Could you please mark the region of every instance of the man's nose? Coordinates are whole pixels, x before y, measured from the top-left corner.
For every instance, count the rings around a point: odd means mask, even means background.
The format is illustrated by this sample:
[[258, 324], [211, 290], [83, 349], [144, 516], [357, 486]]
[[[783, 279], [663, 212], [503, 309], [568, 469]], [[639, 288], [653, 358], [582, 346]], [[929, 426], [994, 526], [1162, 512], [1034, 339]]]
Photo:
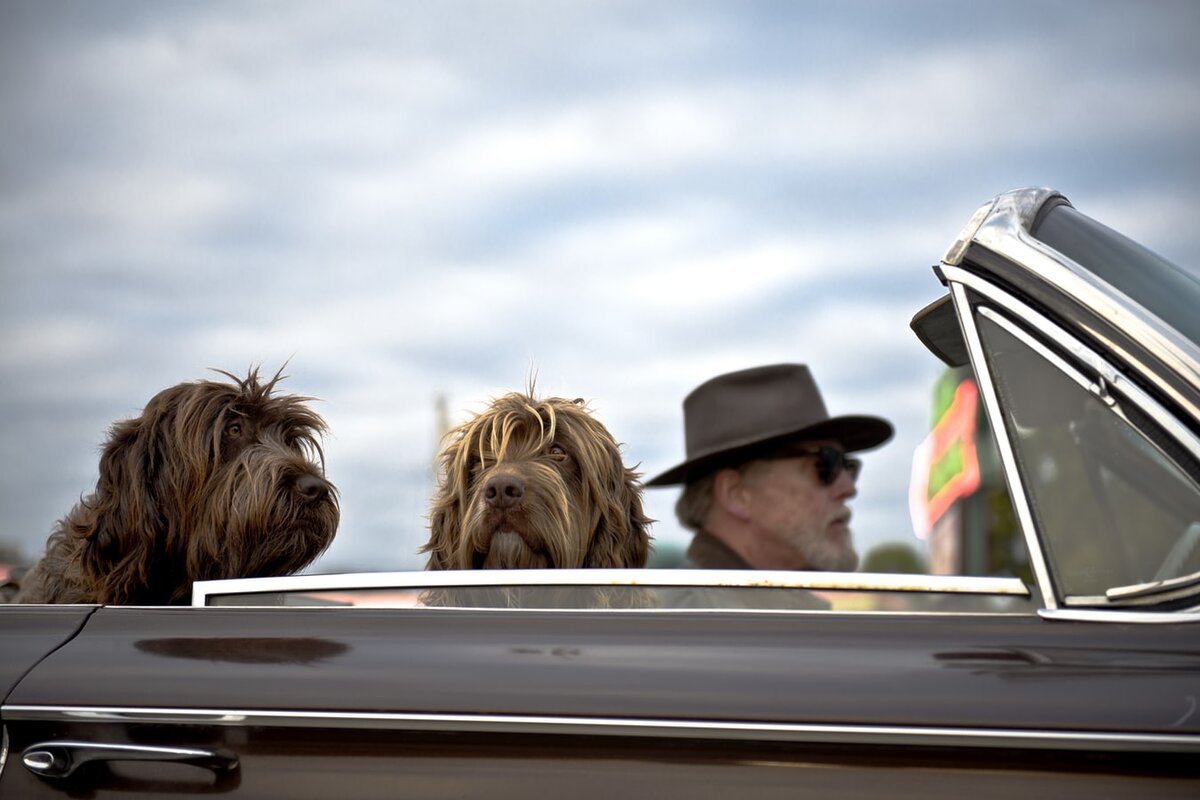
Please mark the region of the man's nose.
[[839, 473], [830, 488], [833, 492], [835, 497], [839, 499], [849, 499], [857, 496], [857, 479], [851, 474], [850, 470], [843, 469]]

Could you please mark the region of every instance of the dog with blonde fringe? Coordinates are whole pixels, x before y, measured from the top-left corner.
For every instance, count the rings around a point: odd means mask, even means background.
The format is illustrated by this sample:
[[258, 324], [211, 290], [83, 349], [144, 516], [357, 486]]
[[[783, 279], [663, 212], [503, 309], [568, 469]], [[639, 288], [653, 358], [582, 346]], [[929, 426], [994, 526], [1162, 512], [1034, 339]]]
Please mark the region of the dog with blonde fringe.
[[439, 459], [439, 480], [430, 515], [430, 539], [421, 551], [429, 554], [427, 569], [629, 568], [645, 566], [650, 551], [649, 523], [642, 506], [642, 490], [638, 474], [624, 465], [618, 443], [580, 399], [534, 398], [532, 385], [525, 393], [511, 393], [493, 401], [488, 408], [449, 432]]

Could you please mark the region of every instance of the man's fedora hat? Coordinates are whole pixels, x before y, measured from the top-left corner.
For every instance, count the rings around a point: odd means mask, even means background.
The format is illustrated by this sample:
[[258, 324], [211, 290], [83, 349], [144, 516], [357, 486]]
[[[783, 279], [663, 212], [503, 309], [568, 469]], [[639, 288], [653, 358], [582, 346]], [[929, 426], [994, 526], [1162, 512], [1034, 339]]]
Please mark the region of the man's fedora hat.
[[798, 364], [779, 364], [752, 368], [720, 375], [705, 382], [690, 393], [683, 401], [686, 461], [645, 482], [648, 487], [682, 483], [722, 466], [747, 460], [795, 439], [835, 439], [849, 452], [873, 448], [886, 442], [893, 434], [893, 426], [884, 419], [871, 416], [829, 416], [816, 384], [807, 366]]

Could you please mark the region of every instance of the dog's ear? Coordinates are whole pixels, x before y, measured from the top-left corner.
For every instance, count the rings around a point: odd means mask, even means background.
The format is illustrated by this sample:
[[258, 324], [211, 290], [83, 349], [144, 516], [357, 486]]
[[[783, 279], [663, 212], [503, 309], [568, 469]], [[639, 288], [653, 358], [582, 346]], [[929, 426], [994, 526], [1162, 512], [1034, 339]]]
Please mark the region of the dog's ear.
[[461, 526], [461, 515], [456, 501], [442, 492], [436, 499], [430, 515], [430, 538], [419, 552], [430, 554], [426, 566], [426, 570], [445, 570], [454, 568], [454, 536]]
[[648, 559], [650, 550], [649, 526], [653, 521], [644, 514], [642, 500], [642, 486], [635, 472], [624, 467], [618, 460], [614, 467], [599, 510], [599, 517], [585, 561], [583, 566], [618, 568], [644, 567]]
[[151, 581], [170, 577], [150, 575], [161, 565], [156, 564], [156, 548], [164, 544], [164, 519], [170, 503], [156, 496], [154, 474], [161, 469], [164, 445], [159, 428], [147, 413], [139, 418], [114, 424], [100, 459], [100, 473], [95, 492], [79, 503], [64, 522], [69, 534], [79, 541], [78, 559], [82, 570], [100, 602], [124, 604], [147, 601], [141, 596]]
[[418, 552], [429, 553], [426, 570], [442, 570], [453, 569], [457, 566], [456, 543], [461, 533], [464, 503], [463, 499], [464, 483], [468, 478], [463, 475], [464, 467], [456, 463], [462, 446], [462, 437], [458, 436], [447, 445], [439, 456], [439, 467], [441, 474], [437, 482], [438, 488], [431, 504], [429, 541]]

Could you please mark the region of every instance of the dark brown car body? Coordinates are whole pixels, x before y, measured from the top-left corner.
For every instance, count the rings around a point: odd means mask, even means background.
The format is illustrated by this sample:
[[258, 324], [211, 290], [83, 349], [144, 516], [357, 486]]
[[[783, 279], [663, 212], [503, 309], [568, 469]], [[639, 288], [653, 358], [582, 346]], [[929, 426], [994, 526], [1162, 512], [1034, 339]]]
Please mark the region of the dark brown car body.
[[[1009, 797], [1028, 790], [1055, 796], [1196, 796], [1200, 718], [1195, 709], [1200, 656], [1193, 627], [1046, 621], [1032, 615], [881, 615], [836, 613], [534, 612], [523, 610], [329, 609], [69, 609], [51, 616], [34, 608], [5, 610], [5, 642], [31, 628], [78, 635], [49, 655], [9, 694], [4, 705], [10, 752], [1, 786], [5, 797], [56, 797], [108, 789], [148, 796], [229, 791], [246, 797], [388, 797], [669, 796]], [[59, 740], [192, 747], [235, 753], [239, 765], [226, 771], [159, 762], [116, 761], [87, 764], [65, 782], [42, 779], [20, 765], [20, 755], [31, 745]], [[17, 672], [5, 647], [5, 674]]]
[[[789, 576], [779, 574], [612, 571], [613, 584], [644, 592], [666, 584], [724, 591], [708, 604], [631, 603], [632, 608], [421, 607], [411, 588], [503, 581], [498, 575], [408, 574], [409, 600], [347, 606], [336, 576], [198, 584], [195, 608], [0, 606], [0, 714], [5, 736], [1, 798], [236, 796], [257, 798], [688, 797], [1014, 798], [1023, 797], [1200, 797], [1200, 604], [1184, 531], [1166, 555], [1168, 565], [1187, 574], [1124, 578], [1100, 595], [1071, 573], [1072, 553], [1051, 531], [1039, 491], [1020, 482], [1025, 426], [1006, 457], [1010, 484], [1033, 556], [1038, 585], [903, 576]], [[1051, 316], [1064, 300], [1011, 274], [971, 266], [1003, 250], [982, 248], [971, 228], [939, 268], [961, 314], [980, 314], [980, 275], [1002, 276], [1003, 291], [1025, 300], [1042, 291], [1037, 313]], [[868, 598], [887, 588], [912, 602], [848, 611], [733, 602], [752, 578], [777, 593], [837, 590]], [[1175, 415], [1177, 427], [1155, 415], [1155, 431], [1179, 436], [1178, 468], [1194, 478], [1187, 404], [1200, 394], [1173, 372], [1155, 380], [1139, 377], [1135, 388]], [[956, 337], [943, 305], [923, 313], [917, 332], [948, 359], [978, 344], [967, 322]], [[1122, 376], [1169, 357], [1143, 340], [1123, 350]], [[1016, 216], [1027, 221], [1058, 196], [1041, 190], [1016, 197]], [[607, 571], [543, 571], [537, 580], [605, 584]], [[1004, 389], [980, 382], [1002, 434]], [[1076, 308], [1089, 342], [1113, 340]], [[1019, 320], [1018, 307], [987, 294], [988, 301]], [[962, 604], [935, 604], [926, 588]], [[346, 579], [349, 595], [365, 586]]]

